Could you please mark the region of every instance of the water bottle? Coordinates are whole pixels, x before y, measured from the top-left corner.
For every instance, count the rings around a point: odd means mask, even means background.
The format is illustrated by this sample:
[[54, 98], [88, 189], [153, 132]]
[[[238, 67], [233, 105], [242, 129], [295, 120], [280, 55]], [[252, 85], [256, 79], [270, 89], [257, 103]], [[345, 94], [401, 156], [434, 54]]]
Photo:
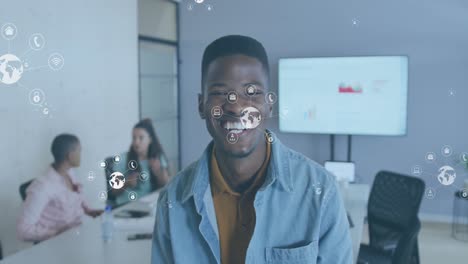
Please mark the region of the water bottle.
[[102, 237], [103, 241], [107, 243], [107, 242], [111, 241], [113, 237], [114, 227], [114, 221], [112, 213], [112, 207], [109, 205], [107, 205], [103, 214], [102, 215]]

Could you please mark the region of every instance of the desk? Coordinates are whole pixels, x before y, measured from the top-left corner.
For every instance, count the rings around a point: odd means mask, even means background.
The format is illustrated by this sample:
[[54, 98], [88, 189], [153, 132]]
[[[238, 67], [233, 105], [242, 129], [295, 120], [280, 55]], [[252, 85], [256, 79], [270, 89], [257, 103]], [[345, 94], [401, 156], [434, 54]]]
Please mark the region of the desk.
[[360, 244], [361, 244], [364, 225], [364, 220], [367, 214], [367, 203], [369, 195], [370, 189], [369, 185], [365, 184], [351, 184], [346, 188], [340, 187], [340, 191], [343, 199], [345, 207], [351, 218], [353, 222], [354, 227], [350, 229], [350, 232], [353, 245], [353, 254], [354, 262], [352, 263], [357, 263], [357, 259], [359, 251]]
[[[81, 226], [74, 228], [63, 233], [56, 237], [40, 243], [6, 258], [0, 262], [2, 264], [47, 263], [48, 264], [81, 264], [85, 263], [94, 264], [108, 263], [117, 264], [150, 263], [151, 255], [151, 246], [152, 240], [144, 240], [128, 241], [127, 236], [134, 233], [149, 232], [153, 231], [154, 221], [154, 215], [138, 219], [115, 219], [115, 230], [113, 240], [108, 243], [104, 243], [101, 237], [101, 223], [100, 219], [86, 219]], [[115, 212], [127, 209], [138, 209], [146, 206], [148, 209], [155, 207], [158, 195], [158, 193], [153, 193], [140, 199], [139, 201], [127, 204], [115, 210]]]
[[[34, 263], [38, 262], [50, 264], [57, 264], [108, 263], [117, 264], [150, 263], [151, 255], [151, 240], [126, 241], [129, 234], [151, 232], [154, 226], [154, 214], [148, 217], [137, 219], [115, 219], [116, 228], [113, 240], [107, 244], [103, 242], [101, 236], [101, 224], [100, 219], [86, 219], [82, 225], [67, 231], [60, 235], [4, 259], [0, 264], [13, 264]], [[354, 226], [350, 231], [353, 244], [354, 263], [356, 263], [364, 225], [364, 219], [366, 215], [369, 186], [360, 184], [350, 184], [348, 188], [344, 188], [340, 191], [344, 200], [344, 204], [352, 219]], [[139, 200], [116, 209], [114, 213], [127, 209], [140, 209], [145, 208], [154, 211], [159, 193], [153, 193]]]

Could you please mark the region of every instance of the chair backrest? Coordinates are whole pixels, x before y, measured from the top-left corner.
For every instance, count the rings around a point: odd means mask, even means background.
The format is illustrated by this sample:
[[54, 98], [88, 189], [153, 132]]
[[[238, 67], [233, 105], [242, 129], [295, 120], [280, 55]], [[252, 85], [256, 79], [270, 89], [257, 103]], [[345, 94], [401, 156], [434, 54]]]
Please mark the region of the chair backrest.
[[418, 214], [421, 202], [425, 189], [425, 183], [421, 179], [405, 175], [387, 171], [380, 171], [375, 178], [370, 195], [368, 205], [368, 213], [370, 245], [383, 249], [388, 245], [395, 246], [391, 241], [396, 242], [404, 233], [408, 228], [418, 222]]
[[19, 190], [20, 195], [23, 201], [25, 201], [26, 197], [26, 191], [29, 186], [33, 181], [34, 180], [30, 180], [20, 185]]

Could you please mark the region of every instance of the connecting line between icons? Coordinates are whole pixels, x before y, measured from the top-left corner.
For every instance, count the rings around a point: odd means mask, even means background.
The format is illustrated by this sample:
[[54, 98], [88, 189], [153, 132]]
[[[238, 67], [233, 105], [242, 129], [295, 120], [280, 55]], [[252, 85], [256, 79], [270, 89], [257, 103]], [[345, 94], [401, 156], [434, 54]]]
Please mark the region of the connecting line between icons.
[[[109, 170], [106, 166], [105, 170], [108, 174], [112, 174], [113, 173], [117, 171], [113, 171]], [[124, 176], [129, 172], [133, 172], [135, 170], [127, 169], [126, 171], [122, 173]]]
[[19, 81], [16, 83], [15, 84], [20, 87], [25, 89], [30, 90], [28, 87], [20, 83], [22, 82]]
[[450, 161], [447, 161], [447, 158], [445, 158], [445, 162], [443, 163], [437, 159], [435, 161], [431, 162], [425, 162], [429, 165], [432, 165], [436, 167], [437, 168], [439, 168], [443, 166], [448, 165], [452, 167], [461, 166], [459, 165], [464, 165], [464, 163], [459, 161], [457, 161], [457, 163], [453, 165], [450, 164]]
[[26, 58], [26, 55], [32, 51], [34, 50], [30, 48], [24, 52], [23, 53], [20, 57], [21, 58]]
[[464, 188], [457, 185], [453, 184], [446, 186], [442, 186], [439, 184], [435, 187], [431, 186], [425, 187], [427, 188], [425, 189], [430, 188], [436, 191], [437, 191], [442, 188], [449, 187], [447, 188], [454, 189], [456, 191], [464, 190]]
[[47, 67], [50, 67], [47, 65], [40, 65], [42, 66], [31, 67], [33, 68], [28, 68], [24, 70], [25, 72], [30, 71], [32, 71]]
[[[225, 113], [223, 113], [222, 116], [226, 116], [235, 118], [240, 120], [240, 117], [232, 115]], [[272, 116], [268, 116], [266, 117], [262, 116], [262, 120], [271, 119], [274, 117], [277, 117], [274, 115], [270, 115]], [[253, 106], [247, 106], [250, 107], [255, 107]], [[220, 119], [218, 118], [213, 118], [216, 119]]]

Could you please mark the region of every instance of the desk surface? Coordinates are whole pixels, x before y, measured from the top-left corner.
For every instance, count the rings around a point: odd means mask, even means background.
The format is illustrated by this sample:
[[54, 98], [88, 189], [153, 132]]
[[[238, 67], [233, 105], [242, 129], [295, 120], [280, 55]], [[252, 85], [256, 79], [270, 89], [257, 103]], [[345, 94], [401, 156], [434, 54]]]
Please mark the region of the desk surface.
[[[115, 218], [115, 230], [113, 240], [107, 243], [104, 243], [101, 236], [101, 223], [100, 219], [86, 219], [81, 226], [71, 229], [56, 237], [40, 243], [6, 258], [0, 262], [2, 264], [36, 263], [59, 264], [106, 263], [121, 264], [144, 263], [150, 263], [151, 253], [151, 240], [144, 240], [128, 241], [126, 237], [130, 234], [148, 232], [152, 232], [154, 224], [154, 215], [139, 219], [119, 219]], [[115, 210], [115, 212], [127, 209], [137, 209], [145, 206], [149, 209], [156, 204], [158, 193], [154, 193], [141, 199], [135, 203], [130, 203]]]
[[[146, 263], [150, 263], [151, 253], [151, 240], [146, 240], [128, 241], [126, 237], [130, 234], [149, 232], [153, 231], [154, 221], [154, 215], [139, 219], [115, 219], [116, 228], [113, 240], [107, 244], [103, 242], [101, 236], [101, 223], [99, 219], [88, 219], [80, 226], [67, 231], [60, 235], [6, 258], [0, 262], [2, 264], [34, 263], [38, 261], [49, 264], [53, 264], [110, 263], [117, 264]], [[354, 184], [341, 191], [344, 200], [345, 206], [350, 215], [355, 226], [351, 230], [351, 235], [353, 243], [353, 251], [355, 260], [356, 260], [361, 240], [369, 190], [369, 185], [364, 185]], [[142, 198], [137, 202], [131, 203], [115, 210], [115, 212], [127, 209], [137, 209], [143, 207], [150, 208], [154, 208], [156, 204], [158, 193], [153, 194]]]

